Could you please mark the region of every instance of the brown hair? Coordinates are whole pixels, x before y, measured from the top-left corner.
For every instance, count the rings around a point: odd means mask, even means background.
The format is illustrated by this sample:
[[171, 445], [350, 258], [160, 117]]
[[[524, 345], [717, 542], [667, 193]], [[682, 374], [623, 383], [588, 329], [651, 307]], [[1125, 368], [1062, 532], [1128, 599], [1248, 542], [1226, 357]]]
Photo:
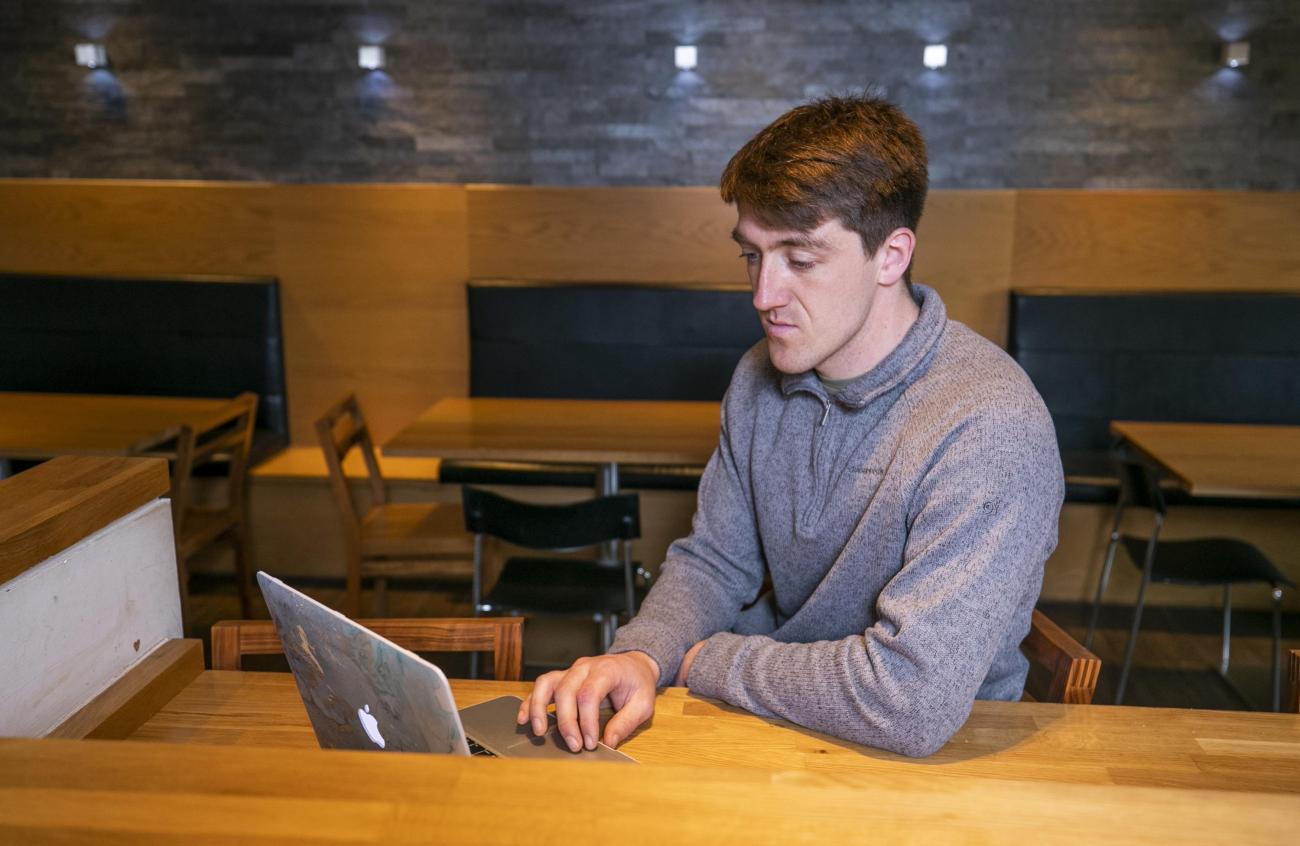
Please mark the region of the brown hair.
[[917, 230], [928, 186], [926, 145], [917, 126], [895, 106], [881, 99], [866, 96], [824, 98], [792, 109], [759, 132], [732, 157], [719, 182], [723, 201], [745, 206], [766, 226], [807, 232], [833, 218], [860, 235], [866, 255], [874, 255], [892, 231], [900, 227]]

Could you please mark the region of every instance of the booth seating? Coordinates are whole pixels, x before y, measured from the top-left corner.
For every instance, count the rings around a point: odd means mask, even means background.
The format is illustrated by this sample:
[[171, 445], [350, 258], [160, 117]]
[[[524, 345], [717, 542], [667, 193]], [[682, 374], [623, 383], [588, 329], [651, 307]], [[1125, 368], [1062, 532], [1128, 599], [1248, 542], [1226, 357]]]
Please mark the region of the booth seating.
[[[469, 282], [470, 396], [576, 399], [721, 401], [739, 358], [763, 336], [746, 287], [568, 283], [507, 280], [482, 280]], [[440, 480], [445, 483], [526, 485], [595, 486], [596, 467], [584, 464], [562, 465], [476, 460], [444, 460]], [[703, 467], [621, 464], [619, 485], [624, 488], [694, 490]]]
[[[1119, 488], [1118, 475], [1109, 454], [1112, 440], [1108, 430], [1111, 420], [1300, 425], [1300, 294], [1257, 291], [1155, 291], [1022, 288], [1011, 292], [1008, 350], [1032, 378], [1053, 417], [1067, 478], [1067, 501], [1114, 502]], [[1168, 500], [1182, 504], [1192, 499], [1172, 490]], [[1197, 504], [1220, 504], [1209, 498], [1196, 498]]]
[[258, 409], [250, 461], [255, 464], [288, 444], [289, 432], [278, 282], [274, 279], [218, 277], [139, 278], [0, 274], [0, 336], [5, 338], [6, 353], [0, 357], [0, 391], [15, 391], [231, 398], [248, 391], [258, 396]]

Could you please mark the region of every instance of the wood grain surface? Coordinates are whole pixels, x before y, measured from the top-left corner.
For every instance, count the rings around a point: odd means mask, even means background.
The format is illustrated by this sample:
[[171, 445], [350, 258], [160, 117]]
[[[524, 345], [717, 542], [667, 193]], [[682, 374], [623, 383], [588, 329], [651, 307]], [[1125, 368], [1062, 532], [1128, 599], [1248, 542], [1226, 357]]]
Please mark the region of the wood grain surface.
[[[971, 717], [948, 744], [928, 759], [916, 760], [842, 741], [775, 719], [767, 719], [687, 693], [683, 688], [666, 688], [659, 695], [652, 724], [629, 738], [620, 748], [644, 764], [688, 763], [697, 768], [777, 769], [840, 776], [855, 774], [884, 781], [911, 773], [1080, 784], [1100, 784], [1300, 793], [1300, 715], [1012, 702], [976, 702]], [[233, 673], [207, 671], [134, 734], [132, 739], [188, 743], [314, 748], [317, 744], [291, 675], [279, 673]], [[459, 708], [500, 695], [527, 695], [528, 683], [452, 680]]]
[[274, 192], [275, 265], [283, 287], [285, 350], [293, 442], [315, 443], [313, 424], [317, 417], [348, 393], [359, 394], [373, 435], [382, 441], [442, 395], [462, 395], [468, 390], [468, 334], [465, 284], [468, 274], [464, 189], [458, 186], [416, 185], [278, 185]]
[[1116, 421], [1111, 424], [1111, 432], [1136, 447], [1167, 470], [1193, 495], [1244, 498], [1300, 498], [1300, 426], [1271, 426], [1255, 425]]
[[730, 236], [736, 213], [721, 200], [716, 187], [587, 188], [474, 185], [468, 187], [470, 278], [493, 278], [574, 281], [693, 283], [745, 282], [745, 270]]
[[0, 585], [110, 524], [169, 492], [170, 484], [166, 461], [160, 458], [105, 458], [68, 456], [56, 458], [0, 482]]
[[229, 401], [220, 399], [44, 393], [0, 392], [0, 458], [44, 459], [59, 455], [125, 456], [143, 452], [176, 436], [184, 425], [205, 429], [224, 414]]
[[1017, 192], [1011, 284], [1018, 286], [1202, 289], [1265, 288], [1300, 290], [1300, 240], [1293, 236], [1300, 228], [1300, 192], [1190, 191], [1086, 191], [1034, 190]]
[[719, 403], [701, 402], [448, 398], [432, 406], [382, 446], [385, 455], [562, 462], [623, 462], [677, 464], [704, 464], [717, 446], [720, 422]]
[[267, 276], [275, 274], [270, 185], [266, 183], [124, 180], [46, 180], [0, 179], [0, 271], [84, 275], [179, 275], [194, 274]]
[[133, 666], [120, 678], [50, 732], [49, 737], [72, 739], [123, 739], [135, 731], [204, 671], [203, 646], [201, 640], [173, 638], [162, 642], [154, 650]]
[[633, 843], [986, 843], [997, 842], [1141, 844], [1293, 843], [1300, 796], [1275, 794], [1006, 780], [959, 776], [940, 778], [924, 765], [883, 778], [873, 773], [800, 771], [670, 764], [633, 766], [574, 761], [485, 760], [448, 756], [54, 740], [0, 740], [0, 841], [30, 843], [230, 843], [273, 842], [506, 844], [552, 842]]

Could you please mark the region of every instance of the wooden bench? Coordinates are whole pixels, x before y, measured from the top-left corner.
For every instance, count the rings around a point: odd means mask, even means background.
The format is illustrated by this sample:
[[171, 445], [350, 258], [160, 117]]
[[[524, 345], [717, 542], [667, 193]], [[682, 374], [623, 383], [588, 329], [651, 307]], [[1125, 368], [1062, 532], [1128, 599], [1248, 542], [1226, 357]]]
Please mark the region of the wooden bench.
[[[468, 285], [471, 396], [576, 399], [721, 400], [740, 357], [763, 336], [747, 286], [573, 283], [517, 280], [473, 280]], [[590, 465], [553, 465], [518, 462], [456, 460], [443, 463], [441, 480], [448, 483], [594, 487], [596, 468]], [[695, 490], [704, 467], [629, 465], [620, 466], [620, 488], [648, 490]]]
[[[1300, 425], [1300, 396], [1295, 375], [1300, 369], [1300, 293], [1260, 291], [1166, 291], [1021, 288], [1011, 291], [1008, 350], [1033, 380], [1054, 419], [1067, 479], [1067, 500], [1079, 502], [1114, 502], [1119, 482], [1111, 461], [1109, 425], [1112, 420], [1273, 424]], [[1194, 502], [1177, 490], [1170, 490], [1170, 499], [1182, 505]], [[1251, 506], [1295, 507], [1296, 502], [1255, 502]], [[1202, 497], [1193, 501], [1200, 506], [1232, 504]]]
[[290, 442], [278, 281], [274, 279], [235, 277], [182, 277], [150, 278], [0, 274], [0, 335], [6, 339], [6, 353], [0, 357], [0, 390], [41, 392], [230, 398], [247, 391], [259, 396], [251, 459], [254, 465]]

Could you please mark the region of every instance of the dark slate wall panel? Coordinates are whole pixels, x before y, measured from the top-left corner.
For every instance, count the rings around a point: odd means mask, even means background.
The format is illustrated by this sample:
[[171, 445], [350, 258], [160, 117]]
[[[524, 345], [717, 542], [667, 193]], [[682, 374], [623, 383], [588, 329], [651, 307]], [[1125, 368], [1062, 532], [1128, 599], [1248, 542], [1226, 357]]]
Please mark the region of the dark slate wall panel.
[[[0, 0], [0, 176], [246, 179], [285, 181], [420, 181], [635, 185], [713, 184], [730, 154], [759, 127], [793, 104], [820, 93], [872, 87], [883, 91], [918, 120], [931, 144], [932, 181], [938, 187], [1300, 188], [1300, 5], [1293, 0], [916, 0], [751, 0], [743, 2], [408, 0], [264, 0], [177, 2], [154, 0]], [[89, 72], [72, 64], [73, 43], [90, 39], [107, 44], [113, 69]], [[1250, 39], [1252, 63], [1240, 72], [1217, 67], [1216, 52], [1222, 39]], [[381, 41], [389, 53], [385, 72], [364, 72], [355, 67], [357, 45]], [[949, 67], [937, 72], [921, 67], [922, 46], [931, 39], [949, 44]], [[671, 63], [678, 42], [700, 46], [698, 70], [678, 73]]]

